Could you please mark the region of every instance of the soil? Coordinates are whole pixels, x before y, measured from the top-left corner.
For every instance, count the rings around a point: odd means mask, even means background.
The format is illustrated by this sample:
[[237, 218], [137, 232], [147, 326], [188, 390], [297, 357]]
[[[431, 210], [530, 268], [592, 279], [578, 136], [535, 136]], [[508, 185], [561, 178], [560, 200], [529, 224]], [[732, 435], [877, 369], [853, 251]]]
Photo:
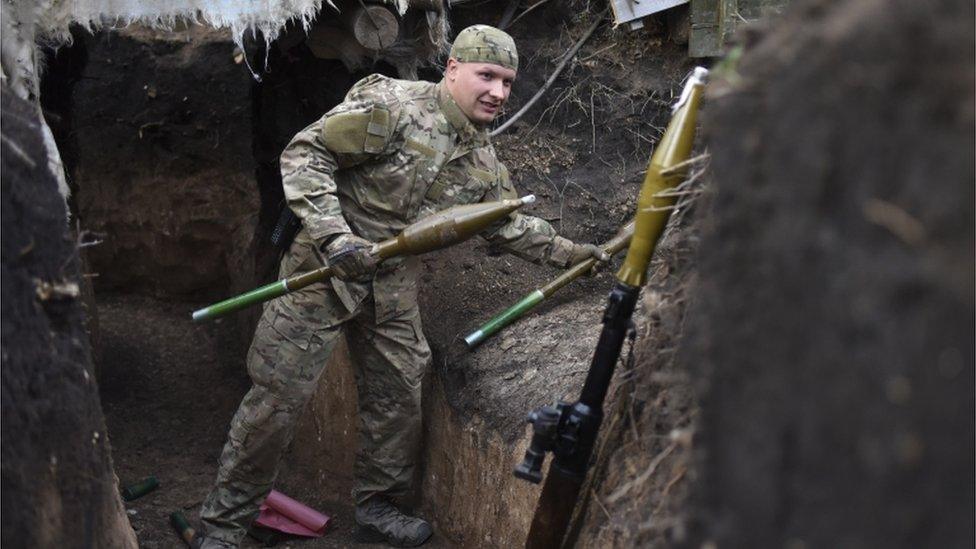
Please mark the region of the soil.
[[253, 181], [254, 162], [250, 154], [250, 112], [247, 103], [249, 76], [233, 59], [233, 48], [224, 33], [195, 26], [177, 36], [136, 28], [81, 38], [89, 59], [72, 91], [71, 136], [75, 153], [68, 161], [75, 186], [76, 213], [86, 229], [104, 234], [104, 244], [90, 249], [90, 259], [98, 274], [97, 287], [102, 290], [119, 288], [159, 296], [211, 296], [214, 288], [249, 285], [252, 267], [243, 264], [252, 236], [257, 199]]
[[717, 189], [699, 256], [699, 278], [681, 359], [700, 382], [702, 477], [697, 487], [698, 540], [736, 547], [788, 546], [941, 547], [969, 545], [974, 540], [974, 213], [974, 104], [973, 6], [971, 2], [810, 2], [798, 6], [774, 29], [752, 35], [738, 66], [729, 69], [727, 85], [713, 87], [705, 122]]
[[35, 108], [3, 87], [2, 92], [3, 149], [2, 154], [2, 245], [0, 251], [2, 310], [2, 441], [2, 545], [10, 547], [135, 547], [135, 541], [127, 524], [115, 486], [109, 444], [82, 318], [79, 264], [75, 238], [67, 228], [67, 211], [47, 162], [46, 151], [42, 143], [40, 118]]
[[[98, 306], [105, 354], [102, 366], [101, 395], [116, 460], [116, 473], [124, 486], [154, 474], [160, 482], [160, 488], [125, 505], [140, 545], [144, 549], [185, 547], [168, 524], [169, 513], [180, 511], [196, 526], [201, 504], [216, 477], [219, 454], [226, 439], [227, 426], [250, 383], [240, 362], [227, 360], [221, 351], [230, 332], [222, 322], [202, 327], [191, 323], [189, 312], [205, 303], [177, 302], [127, 294], [100, 293]], [[333, 518], [324, 536], [318, 539], [281, 541], [278, 546], [287, 547], [294, 543], [306, 549], [374, 545], [354, 543], [353, 507], [347, 493], [323, 492], [312, 488], [303, 474], [286, 467], [275, 488]], [[430, 543], [431, 547], [452, 547], [440, 534]], [[248, 537], [242, 547], [262, 547], [258, 541]]]

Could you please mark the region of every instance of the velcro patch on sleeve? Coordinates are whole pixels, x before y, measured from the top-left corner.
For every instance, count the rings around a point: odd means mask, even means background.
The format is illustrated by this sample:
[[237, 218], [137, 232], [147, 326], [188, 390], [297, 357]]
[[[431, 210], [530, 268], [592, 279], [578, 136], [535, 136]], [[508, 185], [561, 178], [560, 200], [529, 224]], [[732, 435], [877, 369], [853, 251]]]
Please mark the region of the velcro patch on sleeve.
[[366, 128], [366, 137], [364, 143], [364, 151], [371, 153], [380, 153], [385, 147], [389, 131], [390, 119], [390, 115], [389, 111], [383, 108], [375, 107], [371, 110], [369, 122]]
[[387, 141], [389, 124], [389, 110], [377, 107], [373, 107], [368, 110], [357, 110], [338, 113], [328, 116], [323, 127], [323, 138], [326, 146], [330, 151], [341, 154], [372, 153], [378, 153], [382, 151]]
[[327, 118], [322, 131], [325, 145], [331, 151], [337, 153], [363, 153], [370, 116], [370, 112], [353, 112], [333, 114]]

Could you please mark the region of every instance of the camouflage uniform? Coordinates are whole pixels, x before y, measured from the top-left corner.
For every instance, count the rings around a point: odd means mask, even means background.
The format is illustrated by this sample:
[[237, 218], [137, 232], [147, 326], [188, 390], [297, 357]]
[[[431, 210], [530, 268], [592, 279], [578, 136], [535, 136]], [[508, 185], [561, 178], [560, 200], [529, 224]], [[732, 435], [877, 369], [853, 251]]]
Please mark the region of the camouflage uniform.
[[[376, 494], [398, 496], [408, 489], [414, 468], [421, 428], [421, 380], [431, 353], [422, 331], [417, 299], [418, 260], [400, 257], [384, 262], [368, 282], [344, 282], [335, 278], [266, 303], [248, 355], [248, 370], [254, 384], [235, 415], [221, 459], [218, 479], [201, 512], [209, 537], [236, 545], [274, 482], [280, 459], [341, 331], [345, 330], [356, 375], [360, 413], [360, 438], [353, 495], [359, 504]], [[303, 220], [303, 226], [282, 263], [281, 278], [324, 265], [323, 243], [335, 235], [350, 232], [375, 242], [390, 238], [420, 217], [453, 205], [517, 197], [504, 165], [499, 162], [485, 130], [472, 124], [453, 100], [443, 83], [404, 81], [373, 75], [357, 83], [339, 106], [297, 134], [281, 156], [284, 191], [291, 209]], [[575, 244], [559, 236], [545, 220], [516, 213], [483, 234], [486, 239], [526, 259], [566, 267]]]

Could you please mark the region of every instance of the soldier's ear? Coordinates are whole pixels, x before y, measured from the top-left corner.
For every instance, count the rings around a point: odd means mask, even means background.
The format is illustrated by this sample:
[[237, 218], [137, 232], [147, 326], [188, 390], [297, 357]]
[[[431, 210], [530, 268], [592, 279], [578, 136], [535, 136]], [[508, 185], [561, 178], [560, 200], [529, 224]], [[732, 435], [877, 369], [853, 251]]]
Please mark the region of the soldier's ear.
[[459, 68], [459, 62], [453, 57], [448, 59], [445, 71], [445, 75], [449, 80], [453, 81], [456, 79]]

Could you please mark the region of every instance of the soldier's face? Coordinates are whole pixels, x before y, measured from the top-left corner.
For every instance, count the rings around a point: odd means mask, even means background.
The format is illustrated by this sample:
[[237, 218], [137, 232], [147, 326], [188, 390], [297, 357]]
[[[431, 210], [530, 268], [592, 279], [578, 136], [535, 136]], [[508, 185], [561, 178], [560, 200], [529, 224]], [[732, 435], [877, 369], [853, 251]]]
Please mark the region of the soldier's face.
[[473, 123], [481, 125], [488, 124], [499, 114], [510, 93], [512, 84], [516, 76], [516, 71], [499, 65], [488, 63], [460, 63], [452, 58], [448, 60], [446, 73], [448, 88], [455, 101], [464, 113]]

